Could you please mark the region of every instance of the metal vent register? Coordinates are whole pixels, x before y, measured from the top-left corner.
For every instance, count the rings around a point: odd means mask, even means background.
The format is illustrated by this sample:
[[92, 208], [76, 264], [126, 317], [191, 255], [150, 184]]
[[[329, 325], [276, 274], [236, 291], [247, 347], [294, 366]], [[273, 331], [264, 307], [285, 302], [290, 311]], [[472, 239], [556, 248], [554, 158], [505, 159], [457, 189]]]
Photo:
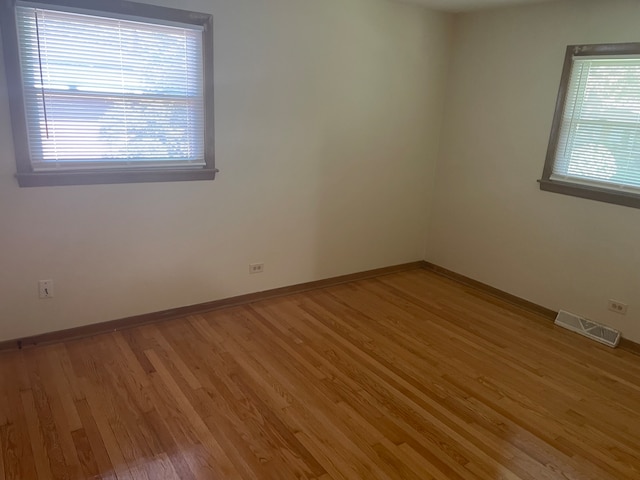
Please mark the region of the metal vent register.
[[586, 319], [565, 311], [560, 310], [555, 320], [555, 324], [562, 327], [587, 337], [611, 347], [617, 347], [621, 338], [620, 332], [612, 328]]

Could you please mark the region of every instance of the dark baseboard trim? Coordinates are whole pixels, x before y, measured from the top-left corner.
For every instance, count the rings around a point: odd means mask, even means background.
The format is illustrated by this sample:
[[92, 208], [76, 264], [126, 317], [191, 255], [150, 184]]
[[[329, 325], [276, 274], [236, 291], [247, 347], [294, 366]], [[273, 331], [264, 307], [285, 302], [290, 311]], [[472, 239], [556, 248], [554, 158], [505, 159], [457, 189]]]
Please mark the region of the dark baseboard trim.
[[629, 351], [638, 355], [640, 355], [640, 344], [634, 342], [630, 340], [623, 338], [622, 338], [620, 342], [619, 347], [627, 351]]
[[[424, 261], [423, 268], [477, 290], [534, 313], [554, 321], [558, 312], [508, 293], [496, 288], [434, 264]], [[634, 342], [623, 337], [618, 347], [627, 351], [640, 355], [640, 344]]]
[[204, 303], [145, 314], [68, 329], [17, 339], [0, 342], [0, 351], [18, 349], [30, 346], [56, 343], [94, 336], [100, 334], [197, 314], [203, 313], [228, 307], [243, 305], [258, 301], [341, 284], [420, 268], [424, 265], [423, 260], [409, 263], [345, 275], [252, 293]]
[[473, 288], [529, 311], [550, 319], [555, 319], [557, 312], [516, 296], [508, 293], [496, 288], [434, 264], [424, 261], [423, 268], [453, 280], [462, 284]]

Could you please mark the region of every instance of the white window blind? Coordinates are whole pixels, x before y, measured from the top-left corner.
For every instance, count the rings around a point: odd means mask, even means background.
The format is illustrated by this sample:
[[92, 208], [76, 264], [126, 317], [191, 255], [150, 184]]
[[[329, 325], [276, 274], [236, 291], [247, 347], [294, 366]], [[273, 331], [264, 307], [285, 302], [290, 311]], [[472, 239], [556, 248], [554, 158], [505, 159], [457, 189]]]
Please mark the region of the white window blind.
[[605, 57], [599, 56], [574, 58], [553, 170], [552, 179], [595, 185], [616, 190], [640, 191], [640, 57]]
[[41, 8], [20, 2], [16, 12], [31, 164], [35, 171], [152, 167], [205, 166], [202, 30], [195, 26], [167, 25]]

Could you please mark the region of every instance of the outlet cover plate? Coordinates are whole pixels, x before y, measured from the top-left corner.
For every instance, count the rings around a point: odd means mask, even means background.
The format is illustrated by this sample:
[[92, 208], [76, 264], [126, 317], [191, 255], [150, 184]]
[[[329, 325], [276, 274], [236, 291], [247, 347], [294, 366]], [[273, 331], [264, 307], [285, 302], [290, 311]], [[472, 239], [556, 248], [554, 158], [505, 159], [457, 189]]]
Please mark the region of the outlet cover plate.
[[54, 297], [53, 280], [49, 279], [50, 280], [41, 280], [38, 282], [39, 292], [39, 299], [48, 299]]
[[249, 265], [249, 273], [252, 274], [262, 273], [264, 270], [264, 263], [254, 263]]

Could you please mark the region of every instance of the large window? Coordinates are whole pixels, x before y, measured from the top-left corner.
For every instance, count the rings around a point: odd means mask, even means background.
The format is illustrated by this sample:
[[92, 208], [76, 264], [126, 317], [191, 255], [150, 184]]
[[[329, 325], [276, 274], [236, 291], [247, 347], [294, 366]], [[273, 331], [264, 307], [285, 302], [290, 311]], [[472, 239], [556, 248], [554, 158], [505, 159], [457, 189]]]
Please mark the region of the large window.
[[542, 178], [540, 182], [541, 189], [613, 203], [621, 204], [640, 208], [640, 44], [622, 44], [568, 46], [549, 147]]
[[9, 0], [0, 0], [4, 2], [1, 14], [17, 163], [17, 178], [21, 186], [211, 179], [215, 177], [213, 139], [212, 56], [212, 23], [210, 15], [115, 0], [41, 0], [37, 2]]

